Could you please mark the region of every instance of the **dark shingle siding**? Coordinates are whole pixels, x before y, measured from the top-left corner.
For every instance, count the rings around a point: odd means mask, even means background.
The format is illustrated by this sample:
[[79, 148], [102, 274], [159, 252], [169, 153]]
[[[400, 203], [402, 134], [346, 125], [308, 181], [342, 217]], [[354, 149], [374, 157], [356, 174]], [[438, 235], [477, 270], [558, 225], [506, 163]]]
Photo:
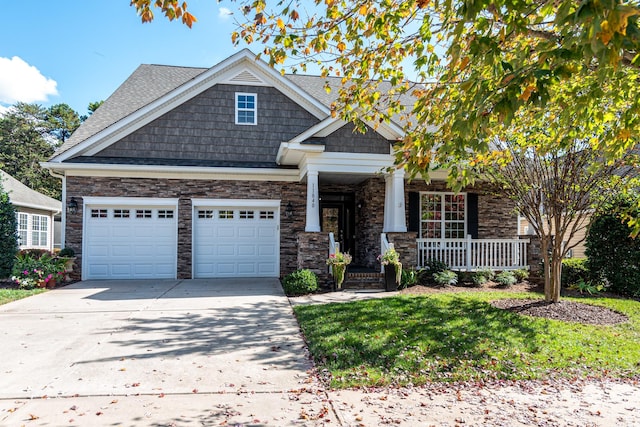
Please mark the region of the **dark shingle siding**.
[[[216, 85], [102, 151], [96, 156], [137, 158], [141, 157], [233, 161], [259, 161], [274, 162], [280, 143], [289, 140], [319, 122], [316, 118], [274, 88], [227, 85]], [[235, 125], [235, 92], [258, 93], [258, 125]]]
[[390, 154], [390, 142], [372, 129], [368, 127], [366, 134], [355, 130], [355, 126], [351, 123], [349, 123], [331, 134], [324, 139], [325, 151], [330, 152], [344, 152], [365, 153], [386, 154]]

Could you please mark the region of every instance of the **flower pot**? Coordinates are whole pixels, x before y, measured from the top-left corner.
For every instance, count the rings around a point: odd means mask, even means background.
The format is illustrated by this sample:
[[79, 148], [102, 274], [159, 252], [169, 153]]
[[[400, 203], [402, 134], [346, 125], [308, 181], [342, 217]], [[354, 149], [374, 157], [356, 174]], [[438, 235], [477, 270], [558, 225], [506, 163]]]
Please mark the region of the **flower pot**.
[[396, 269], [396, 264], [388, 264], [384, 266], [384, 274], [385, 290], [389, 292], [392, 291], [396, 291], [399, 285], [397, 280], [398, 276]]
[[46, 288], [51, 289], [53, 289], [56, 285], [56, 280], [54, 279], [50, 279], [46, 284]]
[[65, 259], [65, 272], [72, 272], [74, 268], [74, 264], [77, 257], [70, 257]]

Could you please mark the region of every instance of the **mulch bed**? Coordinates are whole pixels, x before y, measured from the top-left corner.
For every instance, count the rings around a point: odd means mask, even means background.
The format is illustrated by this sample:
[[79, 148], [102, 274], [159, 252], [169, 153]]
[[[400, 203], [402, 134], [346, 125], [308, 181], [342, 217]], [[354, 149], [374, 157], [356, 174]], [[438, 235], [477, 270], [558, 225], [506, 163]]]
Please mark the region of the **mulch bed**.
[[17, 289], [18, 287], [17, 283], [9, 279], [0, 279], [0, 289]]
[[547, 302], [543, 300], [513, 299], [502, 299], [491, 302], [494, 307], [525, 315], [550, 319], [594, 325], [611, 325], [623, 323], [629, 320], [627, 316], [607, 308], [573, 301], [562, 300], [556, 303]]
[[[570, 322], [594, 325], [612, 325], [627, 322], [629, 317], [607, 308], [578, 302], [563, 300], [557, 303], [548, 303], [543, 300], [521, 299], [504, 299], [491, 302], [494, 307], [526, 315]], [[459, 292], [500, 291], [527, 292], [543, 292], [543, 285], [541, 281], [534, 279], [505, 288], [491, 282], [478, 286], [473, 286], [469, 284], [460, 286], [416, 286], [401, 290], [400, 294], [429, 294]], [[564, 289], [563, 296], [579, 296], [581, 295]]]

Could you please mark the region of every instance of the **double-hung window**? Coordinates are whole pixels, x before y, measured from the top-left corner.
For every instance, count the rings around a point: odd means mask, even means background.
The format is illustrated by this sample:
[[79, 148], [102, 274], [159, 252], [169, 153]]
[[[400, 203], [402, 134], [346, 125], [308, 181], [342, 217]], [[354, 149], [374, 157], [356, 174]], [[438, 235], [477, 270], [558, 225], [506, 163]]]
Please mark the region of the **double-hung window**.
[[257, 125], [257, 94], [245, 93], [236, 93], [235, 123], [241, 125]]
[[17, 214], [17, 229], [19, 240], [19, 246], [28, 246], [28, 214], [20, 212]]
[[49, 224], [49, 219], [47, 216], [37, 215], [32, 215], [32, 246], [47, 247], [48, 245]]
[[452, 239], [465, 238], [466, 234], [466, 194], [444, 193], [438, 193], [427, 192], [421, 193], [420, 214], [420, 237], [434, 239]]
[[19, 246], [22, 248], [49, 248], [50, 222], [50, 218], [47, 216], [22, 212], [18, 212], [16, 215], [17, 223], [17, 231], [19, 242]]

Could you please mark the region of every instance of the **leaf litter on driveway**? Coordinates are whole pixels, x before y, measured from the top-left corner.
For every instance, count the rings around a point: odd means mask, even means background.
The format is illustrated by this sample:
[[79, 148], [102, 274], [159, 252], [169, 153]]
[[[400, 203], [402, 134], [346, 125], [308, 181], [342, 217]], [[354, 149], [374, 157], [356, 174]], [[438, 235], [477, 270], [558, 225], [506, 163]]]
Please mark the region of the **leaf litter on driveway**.
[[597, 379], [575, 380], [555, 379], [544, 381], [509, 381], [488, 383], [440, 383], [419, 387], [347, 390], [333, 391], [329, 394], [344, 426], [379, 426], [383, 425], [404, 426], [524, 426], [554, 427], [559, 426], [640, 426], [640, 385], [637, 379], [620, 380], [610, 379]]

